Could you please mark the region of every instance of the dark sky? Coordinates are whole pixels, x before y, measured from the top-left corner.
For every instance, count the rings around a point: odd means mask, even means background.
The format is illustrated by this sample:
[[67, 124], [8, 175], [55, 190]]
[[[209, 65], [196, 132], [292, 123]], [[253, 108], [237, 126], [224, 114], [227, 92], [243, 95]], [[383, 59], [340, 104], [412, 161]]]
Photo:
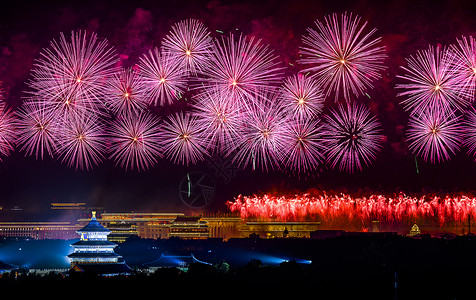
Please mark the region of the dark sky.
[[[39, 1], [33, 2], [13, 1], [9, 7], [0, 9], [0, 76], [8, 104], [15, 108], [21, 103], [32, 66], [40, 51], [62, 32], [83, 29], [93, 30], [101, 37], [107, 38], [120, 54], [128, 55], [131, 65], [148, 49], [158, 45], [173, 23], [188, 18], [199, 18], [216, 37], [221, 34], [215, 30], [226, 32], [238, 31], [259, 37], [278, 54], [290, 73], [298, 71], [299, 65], [290, 66], [297, 58], [301, 37], [315, 21], [330, 13], [348, 11], [359, 15], [377, 30], [387, 48], [387, 70], [383, 78], [370, 93], [373, 98], [365, 100], [383, 123], [388, 140], [374, 165], [352, 176], [324, 169], [321, 175], [299, 178], [278, 172], [240, 171], [222, 178], [208, 162], [189, 168], [174, 165], [164, 160], [151, 170], [144, 172], [126, 172], [107, 161], [92, 171], [76, 171], [56, 161], [37, 161], [33, 158], [27, 158], [17, 151], [0, 163], [0, 204], [7, 208], [17, 204], [27, 211], [48, 210], [50, 201], [84, 201], [93, 206], [104, 206], [108, 211], [151, 210], [185, 211], [189, 208], [179, 198], [180, 182], [190, 171], [207, 173], [216, 186], [215, 197], [208, 210], [223, 210], [225, 201], [232, 200], [236, 195], [266, 192], [299, 192], [311, 188], [322, 188], [328, 191], [379, 192], [391, 192], [402, 190], [409, 193], [429, 191], [442, 192], [473, 191], [476, 175], [476, 165], [463, 149], [449, 162], [437, 165], [424, 164], [422, 160], [418, 160], [419, 175], [416, 171], [415, 158], [407, 152], [403, 135], [408, 117], [399, 106], [394, 87], [399, 69], [409, 55], [430, 45], [453, 43], [458, 36], [473, 34], [476, 29], [476, 8], [471, 1], [216, 1], [94, 1], [85, 0], [66, 5], [61, 1]], [[219, 162], [220, 169], [228, 170], [230, 164]]]

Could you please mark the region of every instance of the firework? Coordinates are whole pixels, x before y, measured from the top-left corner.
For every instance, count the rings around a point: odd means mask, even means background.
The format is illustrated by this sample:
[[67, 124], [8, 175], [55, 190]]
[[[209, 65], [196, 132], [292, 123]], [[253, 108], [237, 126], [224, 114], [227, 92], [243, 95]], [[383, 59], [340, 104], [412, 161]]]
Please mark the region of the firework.
[[145, 96], [148, 103], [155, 105], [164, 105], [173, 103], [176, 100], [180, 98], [186, 88], [187, 82], [187, 71], [182, 66], [179, 60], [170, 53], [161, 51], [156, 47], [140, 58], [139, 68], [140, 68], [141, 79], [145, 86]]
[[111, 76], [111, 78], [108, 82], [106, 93], [106, 105], [113, 114], [128, 113], [139, 113], [145, 109], [147, 104], [144, 98], [144, 93], [145, 87], [137, 71], [132, 68], [130, 69], [123, 69]]
[[241, 137], [237, 152], [233, 158], [232, 161], [244, 168], [251, 165], [253, 171], [258, 168], [266, 172], [270, 166], [273, 169], [279, 166], [282, 159], [284, 144], [286, 142], [285, 135], [285, 125], [287, 121], [286, 117], [277, 100], [278, 96], [276, 92], [271, 93], [265, 92], [257, 96], [256, 101], [247, 107], [243, 114], [244, 119], [241, 128]]
[[467, 148], [467, 153], [472, 156], [476, 159], [476, 110], [473, 108], [467, 110], [463, 124], [462, 124], [464, 132], [464, 141], [462, 142], [462, 146], [466, 146], [468, 149]]
[[284, 155], [283, 155], [285, 167], [298, 173], [306, 173], [315, 170], [325, 161], [324, 152], [322, 123], [317, 119], [306, 119], [295, 118], [288, 120], [285, 124], [284, 134], [286, 142], [284, 144]]
[[448, 196], [444, 197], [413, 197], [401, 194], [390, 197], [382, 195], [372, 195], [365, 197], [353, 197], [349, 195], [328, 195], [324, 192], [319, 195], [304, 194], [291, 196], [292, 197], [265, 195], [259, 197], [238, 196], [234, 202], [227, 202], [226, 204], [230, 211], [238, 211], [243, 219], [252, 219], [290, 221], [319, 220], [324, 228], [358, 228], [365, 224], [369, 224], [377, 219], [383, 225], [412, 224], [418, 220], [432, 221], [435, 225], [444, 226], [452, 224], [461, 224], [471, 218], [476, 217], [476, 198], [465, 196], [452, 197]]
[[254, 37], [249, 38], [245, 36], [241, 35], [237, 38], [231, 33], [229, 36], [216, 40], [214, 51], [211, 52], [210, 59], [202, 72], [204, 77], [201, 81], [202, 87], [213, 89], [219, 87], [223, 93], [229, 94], [230, 99], [237, 100], [243, 99], [249, 96], [257, 89], [265, 89], [270, 88], [279, 83], [282, 77], [281, 71], [282, 69], [278, 64], [277, 58], [272, 51], [269, 51], [267, 46], [262, 45], [260, 40], [256, 41]]
[[442, 161], [449, 160], [451, 155], [455, 153], [459, 148], [463, 131], [460, 122], [461, 116], [456, 116], [452, 114], [447, 115], [435, 112], [427, 112], [417, 116], [411, 116], [408, 122], [407, 140], [409, 144], [409, 150], [417, 156], [422, 156], [424, 160], [432, 163], [436, 163]]
[[333, 14], [325, 17], [324, 22], [316, 21], [317, 31], [308, 27], [308, 36], [303, 37], [304, 46], [300, 48], [300, 52], [304, 57], [297, 62], [306, 65], [311, 65], [302, 72], [310, 71], [327, 96], [334, 91], [336, 101], [342, 94], [345, 99], [350, 99], [352, 93], [355, 97], [364, 94], [368, 89], [373, 87], [371, 83], [381, 77], [380, 72], [385, 68], [383, 62], [386, 57], [385, 52], [385, 47], [379, 45], [381, 41], [380, 37], [373, 39], [372, 35], [376, 32], [375, 28], [364, 34], [367, 23], [360, 25], [360, 17], [345, 13], [341, 15]]
[[203, 67], [207, 62], [209, 56], [213, 45], [208, 30], [199, 20], [189, 19], [175, 23], [172, 27], [170, 34], [166, 36], [163, 42], [163, 49], [166, 51], [171, 53], [179, 59], [190, 73], [194, 74], [203, 69]]
[[162, 137], [162, 142], [164, 150], [164, 155], [169, 159], [175, 163], [186, 165], [194, 164], [203, 159], [208, 153], [205, 148], [206, 142], [203, 133], [203, 128], [197, 123], [197, 117], [188, 113], [179, 112], [169, 116], [164, 125], [161, 133]]
[[418, 51], [416, 55], [407, 59], [408, 67], [401, 67], [407, 74], [396, 76], [406, 81], [404, 83], [396, 84], [396, 88], [404, 90], [396, 96], [402, 96], [406, 98], [401, 102], [405, 109], [413, 114], [420, 114], [426, 111], [439, 111], [445, 113], [451, 113], [456, 110], [464, 110], [468, 103], [469, 97], [464, 95], [465, 91], [461, 87], [461, 80], [455, 74], [455, 69], [452, 67], [454, 58], [452, 54], [447, 48], [435, 47], [430, 47], [423, 51]]
[[36, 62], [33, 72], [33, 78], [29, 83], [31, 89], [29, 93], [49, 103], [54, 107], [69, 104], [73, 100], [76, 110], [100, 112], [103, 108], [103, 102], [105, 86], [110, 75], [115, 71], [114, 66], [118, 59], [113, 48], [108, 46], [107, 40], [99, 40], [95, 33], [77, 32], [72, 31], [70, 40], [62, 33], [58, 42], [54, 40], [50, 43], [50, 48], [46, 48], [41, 54], [41, 58]]
[[57, 154], [62, 162], [66, 162], [69, 167], [73, 166], [77, 169], [88, 170], [97, 165], [104, 159], [105, 143], [105, 133], [103, 125], [101, 124], [96, 116], [92, 114], [81, 116], [71, 116], [64, 120], [58, 135], [58, 141]]
[[16, 122], [16, 117], [13, 111], [1, 100], [0, 101], [0, 162], [3, 156], [8, 156], [15, 148], [17, 140], [16, 126], [17, 120]]
[[452, 66], [454, 70], [454, 75], [458, 78], [454, 81], [459, 83], [460, 90], [462, 93], [461, 97], [465, 98], [469, 97], [468, 101], [473, 101], [475, 92], [476, 84], [476, 42], [472, 36], [468, 37], [463, 36], [461, 39], [457, 39], [457, 45], [451, 45], [451, 50], [454, 56], [454, 60], [451, 60]]
[[371, 115], [370, 110], [363, 105], [353, 104], [339, 105], [337, 110], [331, 110], [330, 113], [325, 115], [324, 130], [324, 140], [327, 148], [326, 153], [327, 160], [334, 169], [337, 165], [340, 170], [352, 173], [357, 170], [362, 170], [362, 165], [370, 165], [376, 158], [376, 154], [380, 149], [384, 138], [381, 132], [380, 124], [375, 116]]
[[324, 96], [322, 93], [315, 80], [300, 73], [289, 77], [284, 82], [282, 99], [283, 103], [294, 117], [301, 118], [311, 118], [317, 116], [322, 110], [324, 103]]
[[27, 155], [35, 155], [36, 159], [43, 159], [45, 154], [46, 154], [52, 157], [55, 151], [56, 145], [55, 141], [56, 139], [57, 126], [59, 118], [57, 114], [52, 110], [47, 109], [44, 104], [38, 101], [27, 101], [22, 105], [18, 111], [18, 141], [21, 146], [20, 151], [25, 151]]
[[205, 147], [212, 153], [217, 152], [226, 156], [236, 148], [238, 144], [240, 128], [242, 124], [242, 110], [240, 106], [230, 101], [226, 94], [222, 93], [220, 88], [209, 89], [202, 93], [198, 94], [195, 100], [193, 113], [197, 118], [197, 125], [203, 129], [204, 138], [207, 142]]
[[160, 142], [160, 128], [159, 120], [150, 113], [145, 112], [137, 114], [120, 115], [111, 125], [109, 129], [110, 153], [109, 157], [126, 170], [136, 170], [141, 171], [149, 168], [158, 162], [158, 158], [162, 157]]

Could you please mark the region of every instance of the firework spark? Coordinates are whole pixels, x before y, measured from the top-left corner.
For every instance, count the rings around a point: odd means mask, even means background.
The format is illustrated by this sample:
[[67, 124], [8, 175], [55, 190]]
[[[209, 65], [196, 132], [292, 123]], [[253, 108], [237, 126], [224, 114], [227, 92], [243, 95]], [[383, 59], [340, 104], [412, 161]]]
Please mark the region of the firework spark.
[[267, 47], [261, 44], [261, 40], [256, 41], [254, 37], [249, 38], [245, 36], [241, 35], [237, 38], [231, 33], [229, 36], [216, 40], [214, 51], [211, 52], [210, 59], [202, 73], [204, 77], [201, 81], [202, 87], [213, 89], [219, 87], [223, 93], [227, 93], [231, 99], [240, 100], [250, 96], [254, 90], [270, 88], [279, 83], [282, 77], [282, 69], [279, 65], [277, 58]]
[[472, 36], [468, 37], [463, 36], [461, 39], [457, 39], [457, 45], [451, 45], [450, 47], [455, 59], [451, 61], [453, 70], [456, 77], [455, 82], [459, 82], [459, 88], [462, 93], [459, 97], [468, 98], [468, 101], [473, 101], [476, 87], [476, 42]]
[[150, 113], [145, 112], [137, 115], [133, 114], [119, 116], [112, 124], [109, 129], [110, 151], [110, 158], [126, 170], [135, 170], [142, 171], [147, 169], [154, 165], [158, 162], [158, 158], [162, 157], [160, 141], [160, 128], [159, 120]]
[[407, 140], [409, 144], [409, 150], [417, 156], [422, 156], [424, 160], [433, 163], [449, 160], [452, 154], [455, 154], [459, 147], [463, 133], [460, 122], [461, 116], [456, 116], [452, 114], [448, 115], [440, 113], [428, 112], [417, 116], [411, 116], [408, 122]]
[[49, 103], [54, 107], [61, 106], [69, 100], [74, 99], [77, 110], [99, 112], [104, 108], [103, 99], [106, 83], [111, 74], [115, 71], [114, 66], [118, 59], [113, 48], [109, 46], [107, 40], [99, 40], [96, 34], [89, 34], [85, 32], [72, 32], [69, 40], [62, 32], [58, 43], [54, 39], [48, 48], [44, 49], [39, 60], [35, 64], [33, 72], [33, 79], [28, 83], [31, 89], [29, 93]]
[[385, 57], [385, 47], [379, 45], [381, 41], [381, 37], [371, 39], [376, 29], [364, 34], [364, 30], [367, 24], [360, 25], [360, 17], [345, 13], [341, 15], [335, 14], [326, 16], [323, 22], [316, 20], [317, 31], [308, 27], [308, 36], [303, 37], [304, 46], [300, 48], [300, 52], [304, 57], [297, 62], [310, 66], [302, 72], [310, 71], [328, 97], [334, 91], [336, 101], [342, 94], [345, 99], [350, 100], [351, 94], [358, 96], [364, 94], [368, 89], [373, 87], [372, 82], [382, 77], [380, 72], [385, 69], [383, 64]]
[[125, 113], [139, 113], [146, 109], [146, 102], [144, 98], [144, 93], [145, 87], [138, 72], [132, 68], [130, 69], [123, 69], [111, 76], [106, 89], [106, 105], [111, 112], [115, 115]]
[[16, 117], [12, 109], [10, 109], [1, 99], [0, 102], [0, 162], [3, 156], [9, 156], [12, 151], [14, 151], [17, 141], [17, 122]]
[[157, 105], [164, 105], [173, 103], [176, 100], [180, 99], [187, 85], [187, 71], [182, 66], [179, 60], [174, 56], [167, 52], [161, 51], [156, 47], [140, 58], [139, 66], [142, 79], [145, 86], [145, 97], [150, 104]]
[[18, 141], [21, 146], [20, 151], [25, 151], [27, 155], [35, 155], [36, 159], [43, 159], [45, 154], [53, 157], [56, 147], [56, 135], [59, 116], [52, 110], [47, 109], [42, 103], [35, 101], [28, 101], [23, 104], [18, 111]]
[[324, 103], [324, 96], [322, 93], [315, 80], [300, 73], [289, 77], [284, 81], [283, 88], [283, 93], [282, 97], [283, 105], [286, 106], [291, 114], [298, 118], [311, 118], [316, 116], [321, 113]]
[[401, 103], [405, 109], [413, 114], [420, 114], [426, 111], [439, 111], [445, 113], [452, 113], [456, 110], [463, 111], [469, 103], [469, 95], [465, 97], [465, 91], [461, 87], [461, 79], [455, 76], [455, 70], [453, 66], [454, 55], [447, 48], [431, 47], [423, 51], [418, 51], [416, 55], [407, 59], [408, 66], [401, 68], [407, 73], [403, 75], [396, 76], [406, 81], [404, 83], [400, 83], [395, 86], [403, 91], [396, 95], [406, 97]]
[[337, 110], [331, 110], [330, 113], [325, 115], [324, 130], [325, 131], [324, 138], [327, 149], [326, 154], [327, 160], [334, 169], [337, 165], [341, 171], [352, 173], [357, 170], [362, 170], [363, 165], [370, 165], [376, 158], [376, 154], [381, 148], [384, 136], [381, 133], [380, 124], [367, 107], [353, 103], [345, 105], [339, 105]]
[[105, 143], [105, 134], [103, 125], [101, 124], [96, 116], [92, 114], [81, 116], [72, 116], [64, 120], [58, 135], [58, 142], [57, 153], [62, 162], [66, 162], [69, 167], [73, 166], [77, 169], [84, 170], [88, 170], [100, 164], [104, 159]]
[[203, 128], [197, 123], [197, 117], [188, 113], [180, 112], [169, 116], [164, 125], [161, 133], [162, 137], [162, 144], [164, 149], [164, 153], [166, 157], [174, 162], [185, 165], [194, 164], [201, 160], [203, 160], [208, 153], [205, 148], [206, 142], [204, 139]]
[[164, 50], [171, 53], [179, 59], [187, 70], [192, 74], [196, 74], [198, 71], [202, 70], [204, 65], [206, 64], [211, 51], [213, 43], [207, 28], [200, 21], [193, 19], [187, 19], [174, 24], [170, 33], [164, 38], [163, 45]]

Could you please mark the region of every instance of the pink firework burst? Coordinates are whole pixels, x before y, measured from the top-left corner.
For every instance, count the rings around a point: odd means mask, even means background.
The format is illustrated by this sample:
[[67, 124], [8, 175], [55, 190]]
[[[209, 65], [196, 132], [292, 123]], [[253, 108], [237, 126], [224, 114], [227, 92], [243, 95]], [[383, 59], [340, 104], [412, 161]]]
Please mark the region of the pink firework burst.
[[193, 113], [197, 118], [197, 125], [202, 129], [204, 137], [207, 142], [206, 147], [211, 153], [217, 152], [226, 156], [236, 148], [238, 144], [240, 129], [242, 122], [242, 107], [228, 100], [227, 94], [222, 93], [221, 89], [217, 88], [212, 90], [208, 89], [196, 96], [195, 100]]
[[166, 119], [161, 133], [164, 152], [166, 157], [175, 163], [185, 165], [194, 164], [204, 159], [208, 154], [205, 146], [206, 142], [203, 132], [203, 129], [198, 122], [197, 117], [189, 113], [180, 112], [171, 115]]
[[457, 39], [457, 45], [451, 45], [450, 48], [454, 56], [454, 60], [451, 60], [452, 64], [452, 68], [454, 68], [454, 74], [457, 78], [454, 82], [459, 82], [459, 86], [461, 91], [463, 92], [461, 96], [467, 98], [469, 97], [468, 101], [473, 101], [475, 93], [476, 85], [476, 42], [472, 36], [467, 37], [463, 36], [461, 39]]
[[376, 155], [380, 151], [384, 137], [381, 133], [382, 132], [380, 123], [366, 106], [354, 103], [345, 105], [339, 105], [337, 109], [330, 110], [330, 113], [325, 115], [324, 130], [324, 137], [326, 148], [326, 158], [332, 168], [339, 167], [339, 170], [353, 173], [357, 170], [362, 170], [364, 165], [368, 166], [376, 159]]
[[63, 99], [74, 99], [77, 110], [100, 112], [103, 108], [103, 99], [106, 84], [111, 74], [115, 71], [114, 66], [118, 59], [113, 48], [109, 46], [107, 40], [99, 40], [96, 34], [83, 32], [75, 32], [73, 31], [69, 40], [62, 33], [58, 42], [54, 40], [51, 42], [50, 47], [43, 50], [41, 57], [36, 63], [33, 72], [33, 78], [28, 85], [33, 89], [29, 92], [37, 97], [53, 104], [53, 106], [64, 103]]
[[242, 35], [237, 38], [231, 33], [229, 36], [216, 40], [214, 51], [211, 52], [210, 59], [206, 65], [202, 73], [204, 76], [200, 82], [202, 87], [215, 89], [217, 87], [224, 93], [228, 94], [231, 99], [235, 100], [244, 99], [258, 89], [265, 89], [270, 88], [279, 83], [282, 78], [282, 67], [280, 67], [276, 56], [265, 46], [261, 44], [261, 40], [256, 41], [254, 37], [248, 38]]
[[277, 92], [269, 93], [266, 92], [256, 98], [257, 100], [246, 107], [243, 113], [243, 119], [241, 129], [241, 137], [237, 152], [231, 160], [244, 168], [251, 165], [253, 171], [258, 168], [267, 172], [270, 167], [272, 169], [279, 168], [286, 142], [285, 135], [285, 125], [287, 121], [286, 117], [277, 99]]
[[105, 135], [104, 127], [99, 120], [93, 113], [81, 116], [71, 116], [64, 120], [58, 135], [57, 141], [58, 141], [57, 153], [62, 162], [66, 162], [69, 167], [73, 166], [77, 169], [84, 170], [88, 170], [98, 165], [104, 158], [106, 133]]
[[361, 24], [360, 17], [345, 13], [340, 15], [334, 14], [326, 16], [323, 22], [316, 20], [317, 31], [308, 27], [308, 36], [303, 37], [304, 46], [300, 48], [300, 52], [304, 57], [297, 62], [308, 66], [303, 72], [310, 71], [328, 97], [334, 91], [336, 101], [342, 94], [345, 99], [350, 99], [352, 93], [355, 97], [364, 94], [368, 89], [373, 87], [373, 82], [381, 77], [381, 71], [385, 69], [383, 62], [386, 57], [384, 46], [380, 46], [381, 38], [373, 38], [372, 35], [376, 32], [375, 28], [364, 34], [367, 22]]
[[453, 113], [454, 110], [464, 110], [469, 103], [469, 97], [465, 95], [465, 91], [461, 87], [461, 79], [456, 76], [456, 71], [453, 66], [454, 55], [447, 48], [435, 47], [430, 47], [423, 51], [418, 51], [416, 55], [407, 59], [408, 67], [402, 67], [406, 74], [397, 76], [406, 81], [396, 85], [396, 88], [402, 90], [397, 96], [402, 96], [406, 98], [401, 103], [407, 111], [413, 114], [420, 114], [430, 110], [435, 111], [436, 115], [438, 110], [447, 113]]
[[145, 112], [137, 115], [136, 114], [120, 115], [112, 124], [109, 131], [110, 151], [110, 158], [126, 170], [135, 170], [142, 171], [151, 167], [157, 163], [159, 158], [162, 157], [160, 141], [160, 127], [159, 120], [150, 113]]
[[9, 156], [12, 151], [14, 151], [17, 141], [17, 120], [13, 110], [8, 107], [1, 99], [0, 102], [0, 162], [3, 156]]
[[159, 51], [159, 48], [155, 48], [140, 58], [139, 66], [141, 77], [145, 87], [145, 93], [146, 101], [153, 105], [164, 105], [173, 103], [176, 100], [180, 98], [187, 86], [187, 73], [186, 69], [182, 67], [180, 60], [175, 56], [167, 52]]
[[171, 53], [179, 59], [187, 70], [194, 74], [203, 69], [203, 66], [206, 64], [212, 48], [213, 43], [208, 30], [200, 21], [193, 19], [188, 19], [176, 23], [172, 27], [171, 32], [167, 35], [163, 41], [163, 49], [166, 51]]
[[464, 123], [463, 121], [462, 125], [464, 132], [464, 139], [462, 143], [463, 146], [467, 147], [467, 153], [472, 156], [473, 156], [476, 162], [476, 111], [472, 106], [470, 110], [469, 108], [466, 113]]
[[284, 137], [285, 135], [283, 162], [286, 168], [293, 172], [302, 173], [307, 173], [316, 170], [325, 160], [325, 148], [323, 142], [323, 126], [319, 119], [309, 119], [293, 118], [288, 120], [285, 124]]
[[20, 151], [25, 151], [27, 155], [33, 155], [37, 158], [43, 159], [45, 154], [53, 157], [56, 149], [56, 141], [57, 125], [60, 118], [54, 111], [47, 108], [43, 103], [35, 101], [26, 101], [20, 108], [17, 113], [18, 115], [18, 141], [21, 146]]
[[123, 69], [111, 76], [106, 89], [106, 99], [105, 101], [108, 108], [113, 114], [130, 113], [139, 113], [145, 109], [147, 104], [144, 98], [145, 86], [139, 75], [139, 73], [132, 68], [128, 69]]
[[433, 163], [449, 160], [452, 154], [455, 154], [459, 148], [463, 134], [462, 127], [460, 123], [461, 116], [457, 116], [453, 114], [446, 114], [435, 112], [426, 112], [416, 116], [410, 116], [408, 122], [407, 141], [409, 144], [409, 150], [414, 154], [421, 157], [426, 161]]
[[312, 118], [321, 113], [324, 103], [324, 96], [322, 93], [315, 80], [300, 73], [299, 74], [290, 76], [285, 80], [283, 85], [282, 100], [284, 105], [294, 117], [301, 118]]

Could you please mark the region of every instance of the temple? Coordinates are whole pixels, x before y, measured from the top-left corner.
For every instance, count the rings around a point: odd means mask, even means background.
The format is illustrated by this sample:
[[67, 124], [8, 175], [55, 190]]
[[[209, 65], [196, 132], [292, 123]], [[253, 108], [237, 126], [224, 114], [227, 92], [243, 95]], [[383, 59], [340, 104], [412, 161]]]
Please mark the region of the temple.
[[67, 256], [71, 259], [71, 268], [69, 272], [70, 274], [79, 273], [84, 273], [108, 276], [111, 276], [131, 273], [131, 269], [125, 262], [122, 256], [114, 252], [114, 248], [118, 245], [106, 239], [111, 232], [96, 220], [95, 212], [93, 212], [92, 217], [89, 223], [77, 232], [80, 236], [80, 240], [71, 245], [74, 249], [73, 253]]

